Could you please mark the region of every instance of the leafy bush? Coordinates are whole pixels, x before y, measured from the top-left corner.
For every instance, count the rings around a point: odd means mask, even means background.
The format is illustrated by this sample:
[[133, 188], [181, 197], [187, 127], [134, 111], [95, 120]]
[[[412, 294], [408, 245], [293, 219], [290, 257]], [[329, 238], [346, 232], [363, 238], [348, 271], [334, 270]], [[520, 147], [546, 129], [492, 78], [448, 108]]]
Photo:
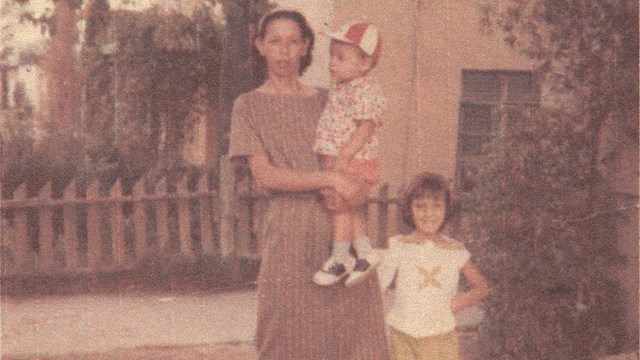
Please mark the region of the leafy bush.
[[477, 240], [472, 245], [478, 256], [481, 268], [491, 281], [493, 292], [487, 304], [489, 318], [481, 331], [495, 358], [532, 359], [585, 359], [612, 352], [624, 341], [624, 331], [619, 330], [624, 309], [619, 298], [612, 295], [620, 292], [619, 286], [610, 275], [623, 259], [617, 252], [612, 212], [613, 204], [607, 184], [601, 179], [590, 177], [584, 131], [573, 124], [573, 118], [541, 110], [519, 109], [505, 116], [503, 135], [492, 145], [487, 158], [480, 164], [476, 183], [468, 201], [465, 231]]
[[[506, 42], [536, 62], [543, 85], [543, 102], [540, 108], [501, 108], [501, 134], [487, 151], [487, 156], [477, 162], [477, 177], [469, 197], [461, 230], [476, 240], [470, 245], [478, 254], [478, 262], [492, 282], [493, 291], [487, 303], [488, 320], [479, 330], [493, 358], [526, 359], [589, 359], [623, 350], [637, 334], [627, 334], [624, 326], [625, 306], [621, 284], [616, 281], [616, 272], [626, 259], [617, 248], [615, 221], [620, 213], [616, 207], [613, 190], [603, 175], [604, 158], [616, 156], [622, 147], [638, 147], [638, 56], [638, 2], [583, 0], [558, 2], [542, 0], [487, 1], [484, 20], [485, 29], [502, 31]], [[616, 128], [620, 139], [608, 153], [601, 153], [601, 140], [607, 127]]]

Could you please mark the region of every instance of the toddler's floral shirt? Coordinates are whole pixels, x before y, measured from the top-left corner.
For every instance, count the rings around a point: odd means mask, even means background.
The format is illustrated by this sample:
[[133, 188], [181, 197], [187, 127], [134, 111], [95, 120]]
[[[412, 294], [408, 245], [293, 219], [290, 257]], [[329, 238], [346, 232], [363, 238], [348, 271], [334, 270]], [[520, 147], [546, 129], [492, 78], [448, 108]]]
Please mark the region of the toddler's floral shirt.
[[376, 130], [368, 143], [353, 157], [364, 160], [373, 159], [378, 157], [379, 138], [378, 129], [381, 124], [381, 116], [387, 105], [387, 101], [380, 87], [367, 76], [363, 76], [344, 84], [334, 85], [328, 102], [321, 116], [316, 133], [316, 140], [314, 146], [314, 152], [325, 155], [337, 156], [342, 148], [347, 144], [356, 129], [358, 120], [373, 120], [376, 125]]

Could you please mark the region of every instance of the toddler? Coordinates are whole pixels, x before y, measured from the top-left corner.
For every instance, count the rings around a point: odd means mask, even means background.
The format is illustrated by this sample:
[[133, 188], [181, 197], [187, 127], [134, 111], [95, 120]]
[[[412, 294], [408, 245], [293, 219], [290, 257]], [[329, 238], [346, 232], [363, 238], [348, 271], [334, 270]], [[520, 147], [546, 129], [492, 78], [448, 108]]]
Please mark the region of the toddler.
[[[331, 34], [331, 58], [329, 67], [333, 84], [329, 101], [321, 116], [317, 130], [314, 151], [319, 155], [323, 168], [347, 174], [364, 182], [366, 193], [361, 198], [359, 202], [347, 204], [333, 194], [327, 202], [328, 206], [333, 212], [334, 234], [334, 242], [331, 256], [314, 276], [314, 281], [319, 285], [333, 285], [345, 278], [345, 286], [350, 287], [360, 283], [380, 261], [379, 255], [373, 250], [366, 232], [366, 220], [364, 208], [369, 192], [379, 181], [380, 163], [378, 157], [378, 129], [381, 124], [381, 116], [386, 106], [386, 100], [379, 86], [373, 82], [369, 75], [370, 70], [377, 64], [381, 50], [381, 41], [378, 29], [370, 23], [359, 22], [344, 26], [338, 31]], [[349, 253], [352, 244], [356, 257], [355, 261]]]
[[[442, 234], [441, 231], [449, 217], [451, 196], [446, 180], [439, 175], [424, 173], [418, 175], [408, 190], [400, 206], [403, 218], [413, 231], [407, 235], [400, 235], [389, 238], [389, 254], [383, 261], [379, 268], [380, 284], [384, 291], [396, 277], [395, 300], [387, 319], [392, 359], [412, 360], [425, 359], [451, 360], [460, 358], [458, 340], [455, 330], [454, 313], [479, 302], [488, 294], [488, 286], [486, 281], [471, 261], [469, 253], [462, 244]], [[460, 273], [469, 285], [469, 290], [461, 294], [457, 293]]]

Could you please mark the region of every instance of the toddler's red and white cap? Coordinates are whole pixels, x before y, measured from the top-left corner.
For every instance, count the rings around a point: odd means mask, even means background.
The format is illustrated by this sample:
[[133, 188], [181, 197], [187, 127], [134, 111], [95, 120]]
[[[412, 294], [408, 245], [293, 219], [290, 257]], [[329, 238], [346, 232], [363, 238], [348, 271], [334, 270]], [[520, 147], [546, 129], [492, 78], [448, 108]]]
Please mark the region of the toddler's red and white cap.
[[379, 59], [381, 51], [381, 38], [379, 29], [374, 25], [367, 22], [356, 22], [344, 25], [338, 30], [330, 34], [330, 38], [340, 41], [358, 46], [364, 52], [373, 59], [374, 63]]

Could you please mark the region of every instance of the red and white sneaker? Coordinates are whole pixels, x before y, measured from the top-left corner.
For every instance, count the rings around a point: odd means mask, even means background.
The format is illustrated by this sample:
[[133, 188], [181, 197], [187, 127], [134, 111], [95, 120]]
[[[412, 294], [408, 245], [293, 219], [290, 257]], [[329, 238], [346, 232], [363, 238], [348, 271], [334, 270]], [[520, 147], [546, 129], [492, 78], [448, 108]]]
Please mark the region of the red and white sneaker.
[[353, 260], [350, 256], [348, 261], [345, 263], [338, 262], [333, 258], [331, 258], [324, 263], [321, 269], [314, 274], [313, 279], [314, 283], [321, 286], [327, 286], [334, 285], [341, 281], [349, 275], [349, 270], [353, 265]]
[[363, 282], [373, 271], [381, 262], [382, 258], [375, 250], [371, 250], [367, 256], [361, 258], [357, 258], [353, 267], [345, 281], [345, 287], [353, 287]]

